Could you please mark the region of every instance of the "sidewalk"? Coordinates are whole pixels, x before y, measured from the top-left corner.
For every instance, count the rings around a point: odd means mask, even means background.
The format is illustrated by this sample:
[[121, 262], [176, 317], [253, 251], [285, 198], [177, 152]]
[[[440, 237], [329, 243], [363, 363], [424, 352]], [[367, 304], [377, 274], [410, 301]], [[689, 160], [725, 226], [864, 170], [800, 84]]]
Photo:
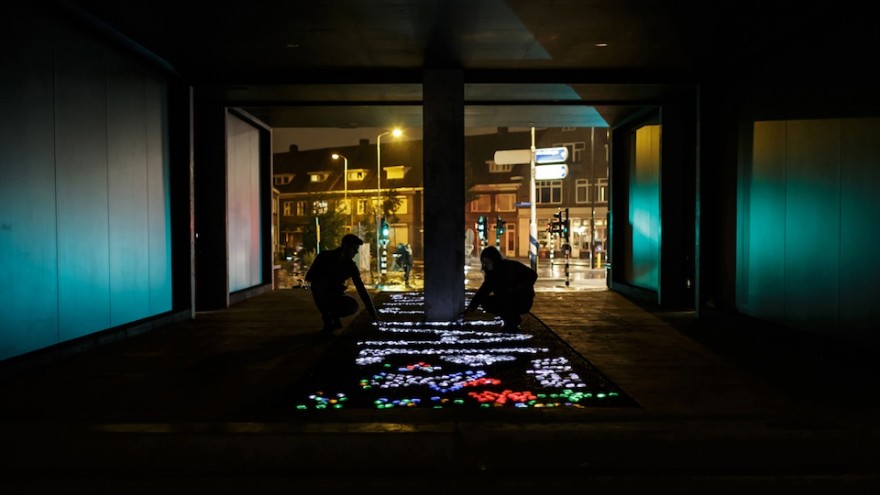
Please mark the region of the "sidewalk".
[[[609, 291], [540, 291], [533, 309], [536, 324], [545, 324], [632, 397], [640, 407], [599, 409], [487, 410], [344, 410], [280, 422], [264, 413], [336, 343], [319, 336], [320, 323], [307, 290], [293, 289], [268, 293], [222, 311], [199, 314], [195, 320], [155, 331], [19, 375], [3, 377], [0, 413], [2, 488], [7, 494], [49, 489], [103, 493], [233, 493], [309, 488], [442, 490], [472, 488], [563, 489], [656, 490], [666, 493], [779, 493], [866, 493], [880, 489], [880, 432], [875, 368], [839, 352], [834, 356], [790, 342], [764, 341], [756, 354], [779, 356], [778, 367], [744, 358], [734, 340], [737, 322], [719, 319], [711, 324], [696, 324], [690, 314], [657, 312]], [[824, 365], [783, 372], [786, 364], [800, 366], [809, 353]], [[367, 322], [359, 314], [339, 333], [341, 339]], [[757, 337], [742, 335], [741, 345], [758, 345]]]

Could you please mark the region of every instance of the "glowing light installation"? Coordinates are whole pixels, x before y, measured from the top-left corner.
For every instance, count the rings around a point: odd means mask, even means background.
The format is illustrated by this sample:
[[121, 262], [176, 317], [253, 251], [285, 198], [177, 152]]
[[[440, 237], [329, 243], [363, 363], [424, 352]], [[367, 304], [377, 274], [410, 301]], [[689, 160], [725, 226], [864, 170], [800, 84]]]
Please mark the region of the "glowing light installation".
[[[504, 332], [500, 330], [500, 320], [484, 315], [480, 320], [442, 322], [418, 321], [424, 314], [422, 293], [395, 293], [378, 309], [386, 318], [376, 326], [376, 334], [356, 342], [358, 350], [353, 362], [367, 374], [356, 380], [353, 391], [342, 391], [332, 394], [321, 392], [309, 395], [307, 402], [296, 405], [297, 409], [338, 409], [348, 406], [357, 394], [373, 395], [367, 404], [378, 409], [428, 407], [510, 407], [521, 408], [584, 407], [585, 403], [612, 400], [619, 396], [618, 392], [585, 382], [567, 357], [552, 354], [550, 347], [521, 345], [535, 338], [533, 334], [526, 332]], [[495, 375], [497, 364], [522, 362], [521, 376], [510, 378]]]

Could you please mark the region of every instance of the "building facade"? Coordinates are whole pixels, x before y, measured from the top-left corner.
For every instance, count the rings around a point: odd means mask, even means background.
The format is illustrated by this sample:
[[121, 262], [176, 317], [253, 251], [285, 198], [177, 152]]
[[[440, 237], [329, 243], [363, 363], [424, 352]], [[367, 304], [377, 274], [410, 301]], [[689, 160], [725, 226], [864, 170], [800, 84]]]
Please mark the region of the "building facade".
[[[417, 259], [424, 252], [423, 219], [422, 146], [420, 141], [381, 143], [381, 152], [366, 138], [356, 146], [300, 151], [295, 143], [287, 151], [274, 154], [273, 186], [277, 192], [275, 239], [277, 253], [291, 248], [298, 252], [303, 249], [305, 237], [317, 217], [329, 210], [341, 212], [350, 218], [344, 230], [360, 235], [370, 241], [374, 238], [376, 205], [387, 203], [395, 210], [386, 212], [391, 231], [388, 245], [411, 243]], [[568, 241], [572, 258], [600, 261], [607, 238], [608, 194], [608, 133], [606, 128], [548, 128], [535, 131], [535, 148], [565, 147], [568, 151], [566, 177], [535, 181], [535, 213], [540, 257], [562, 256], [563, 238], [547, 229], [556, 214], [567, 210], [570, 229]], [[530, 164], [497, 164], [494, 158], [496, 151], [515, 149], [531, 150], [531, 131], [501, 128], [495, 133], [467, 136], [465, 140], [466, 196], [466, 252], [476, 257], [484, 246], [495, 246], [508, 257], [528, 257], [531, 216]], [[481, 216], [486, 227], [484, 237], [480, 233]], [[377, 168], [377, 159], [383, 160]]]

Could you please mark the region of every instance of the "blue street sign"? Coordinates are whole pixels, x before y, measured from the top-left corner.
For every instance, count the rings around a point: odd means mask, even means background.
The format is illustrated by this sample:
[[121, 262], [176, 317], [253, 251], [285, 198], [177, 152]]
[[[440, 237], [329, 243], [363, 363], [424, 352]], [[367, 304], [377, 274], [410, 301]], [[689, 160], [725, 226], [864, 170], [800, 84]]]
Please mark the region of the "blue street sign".
[[568, 155], [568, 149], [565, 147], [556, 147], [552, 148], [540, 148], [535, 150], [535, 164], [542, 164], [559, 163], [567, 161]]
[[553, 180], [562, 179], [566, 177], [568, 173], [568, 168], [567, 164], [552, 164], [548, 165], [540, 165], [535, 167], [535, 180]]

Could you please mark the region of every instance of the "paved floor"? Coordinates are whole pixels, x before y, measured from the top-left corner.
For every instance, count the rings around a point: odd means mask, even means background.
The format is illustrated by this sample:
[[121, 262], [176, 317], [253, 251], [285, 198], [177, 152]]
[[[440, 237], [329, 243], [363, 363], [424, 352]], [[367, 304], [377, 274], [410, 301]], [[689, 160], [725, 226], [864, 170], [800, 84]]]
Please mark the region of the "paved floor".
[[265, 413], [345, 337], [363, 330], [364, 315], [354, 316], [334, 339], [322, 338], [308, 290], [278, 290], [219, 311], [197, 314], [197, 318], [27, 371], [2, 374], [0, 413], [0, 489], [9, 494], [49, 489], [101, 493], [236, 493], [303, 489], [414, 490], [431, 493], [464, 488], [647, 490], [677, 493], [880, 493], [880, 407], [877, 366], [871, 353], [768, 328], [751, 321], [711, 315], [698, 323], [690, 312], [661, 312], [604, 289], [539, 291], [529, 324], [544, 324], [636, 401], [639, 407], [524, 410], [508, 408], [461, 410], [342, 410], [319, 416], [280, 418]]

